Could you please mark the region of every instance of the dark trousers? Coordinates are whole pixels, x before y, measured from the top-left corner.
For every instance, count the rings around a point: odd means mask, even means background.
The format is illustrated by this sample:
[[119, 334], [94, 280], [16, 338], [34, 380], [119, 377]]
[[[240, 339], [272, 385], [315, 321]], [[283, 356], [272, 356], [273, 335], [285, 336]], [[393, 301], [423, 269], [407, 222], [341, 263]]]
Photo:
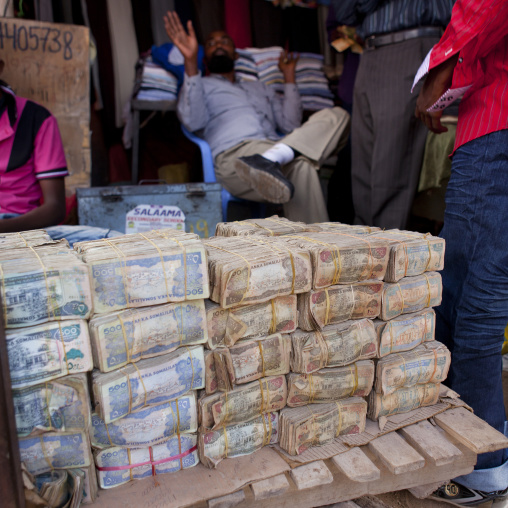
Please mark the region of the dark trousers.
[[387, 228], [405, 228], [418, 182], [427, 132], [426, 128], [414, 115], [419, 88], [411, 95], [411, 86], [420, 64], [438, 39], [433, 37], [422, 37], [364, 52], [361, 57], [354, 90], [351, 142], [352, 146], [352, 189], [356, 223]]

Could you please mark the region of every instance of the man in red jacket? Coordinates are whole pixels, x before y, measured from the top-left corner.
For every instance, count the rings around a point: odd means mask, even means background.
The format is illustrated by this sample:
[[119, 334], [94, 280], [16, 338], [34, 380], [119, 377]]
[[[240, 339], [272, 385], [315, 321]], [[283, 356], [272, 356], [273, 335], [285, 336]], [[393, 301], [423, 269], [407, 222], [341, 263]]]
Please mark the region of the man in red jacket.
[[[506, 416], [503, 399], [501, 350], [504, 330], [508, 320], [508, 171], [508, 0], [456, 0], [450, 23], [439, 43], [435, 45], [418, 71], [415, 82], [427, 74], [417, 105], [415, 114], [435, 133], [445, 132], [440, 120], [442, 109], [462, 95], [453, 157], [451, 178], [447, 189], [445, 219], [441, 236], [446, 239], [446, 260], [443, 274], [443, 305], [437, 309], [436, 339], [447, 345], [452, 354], [452, 363], [447, 383], [472, 407], [477, 415], [501, 432], [507, 432]], [[493, 499], [495, 507], [505, 505], [508, 492], [508, 450], [479, 455], [475, 471], [468, 475], [457, 478], [434, 493], [434, 497], [461, 506], [472, 506]]]

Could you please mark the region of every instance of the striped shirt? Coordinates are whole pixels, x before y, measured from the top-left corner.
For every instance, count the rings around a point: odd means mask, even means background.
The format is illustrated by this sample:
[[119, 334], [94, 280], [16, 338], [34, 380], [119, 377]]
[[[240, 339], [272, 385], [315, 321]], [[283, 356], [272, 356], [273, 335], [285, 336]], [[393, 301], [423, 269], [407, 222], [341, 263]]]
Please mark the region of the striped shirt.
[[47, 109], [32, 101], [15, 96], [8, 87], [0, 82], [0, 87], [3, 94], [3, 109], [0, 113], [0, 213], [8, 213], [23, 214], [41, 205], [42, 193], [39, 180], [50, 178], [64, 177], [68, 175], [64, 151], [56, 119]]
[[375, 34], [384, 34], [422, 26], [434, 26], [445, 27], [449, 20], [454, 0], [332, 0], [332, 7], [335, 11], [337, 21], [340, 25], [357, 26], [357, 34], [364, 39]]
[[415, 83], [430, 70], [458, 53], [459, 59], [454, 71], [451, 88], [428, 110], [433, 111], [442, 109], [459, 97], [464, 94], [459, 110], [459, 116], [454, 151], [465, 143], [487, 134], [508, 128], [508, 0], [457, 0], [452, 12], [451, 21], [441, 39], [433, 48], [423, 63], [415, 78]]

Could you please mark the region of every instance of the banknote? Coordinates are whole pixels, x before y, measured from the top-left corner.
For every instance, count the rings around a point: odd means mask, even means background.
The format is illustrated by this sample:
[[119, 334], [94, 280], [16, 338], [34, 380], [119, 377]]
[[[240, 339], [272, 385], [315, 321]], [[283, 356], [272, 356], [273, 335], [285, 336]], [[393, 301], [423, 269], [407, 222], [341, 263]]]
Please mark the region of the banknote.
[[376, 420], [382, 416], [389, 416], [401, 413], [405, 413], [421, 407], [433, 405], [437, 403], [439, 398], [440, 384], [435, 384], [430, 383], [422, 385], [417, 385], [407, 388], [400, 388], [389, 395], [378, 394], [374, 390], [370, 393], [368, 401], [368, 417], [372, 420]]
[[263, 378], [248, 384], [238, 386], [233, 391], [225, 392], [221, 392], [217, 398], [216, 402], [211, 405], [212, 416], [214, 423], [213, 427], [214, 429], [220, 426], [245, 422], [257, 417], [264, 413], [278, 411], [286, 406], [288, 390], [287, 389], [286, 377], [282, 375]]
[[232, 458], [250, 454], [258, 450], [267, 445], [277, 443], [279, 439], [279, 413], [274, 412], [261, 415], [254, 419], [247, 422], [225, 426], [223, 426], [215, 430], [200, 430], [198, 437], [198, 442], [199, 456], [202, 463], [209, 468], [215, 468], [224, 458]]
[[388, 321], [402, 314], [406, 314], [416, 312], [428, 308], [437, 306], [441, 304], [442, 294], [442, 284], [441, 275], [437, 272], [429, 272], [422, 275], [411, 277], [405, 277], [395, 284], [385, 283], [382, 294], [381, 312], [379, 316], [383, 321]]
[[398, 353], [412, 349], [424, 342], [434, 340], [435, 335], [436, 319], [435, 312], [432, 308], [428, 308], [421, 311], [401, 316], [393, 319], [388, 322], [377, 319], [373, 321], [377, 334], [379, 342], [379, 357], [381, 358], [392, 353]]
[[377, 357], [378, 347], [378, 339], [372, 320], [366, 319], [361, 319], [327, 326], [321, 331], [317, 330], [308, 332], [298, 329], [291, 335], [292, 344], [291, 363], [291, 371], [298, 373], [311, 373], [326, 367], [340, 367], [361, 360]]
[[188, 469], [198, 464], [199, 460], [197, 449], [197, 436], [193, 434], [182, 434], [170, 438], [164, 443], [152, 447], [135, 449], [114, 447], [95, 452], [94, 456], [98, 476], [99, 486], [104, 489], [116, 487], [127, 483], [132, 480], [139, 480], [147, 477], [169, 473], [173, 473], [184, 469]]
[[34, 484], [41, 498], [45, 500], [50, 507], [61, 507], [65, 505], [69, 497], [67, 484], [69, 475], [67, 470], [53, 470], [34, 477]]
[[207, 345], [211, 350], [223, 346], [232, 347], [240, 338], [254, 338], [266, 336], [275, 333], [292, 333], [296, 328], [298, 319], [297, 308], [297, 295], [290, 295], [273, 299], [268, 302], [227, 309], [223, 309], [217, 304], [209, 300], [205, 302], [208, 326], [208, 335], [209, 339]]
[[372, 233], [368, 238], [377, 238], [388, 242], [390, 252], [388, 266], [384, 280], [387, 282], [396, 282], [407, 276], [414, 276], [422, 274], [425, 272], [438, 271], [444, 269], [445, 239], [433, 236], [428, 233], [425, 234], [394, 229], [395, 230], [386, 230]]
[[92, 383], [97, 413], [107, 424], [124, 417], [136, 410], [143, 407], [168, 401], [180, 397], [189, 391], [204, 388], [204, 359], [202, 346], [192, 346], [178, 349], [171, 353], [158, 357], [143, 360], [135, 364], [131, 364], [122, 369], [105, 374], [94, 371], [92, 378]]
[[123, 448], [144, 448], [160, 444], [176, 434], [181, 433], [191, 433], [196, 432], [198, 427], [196, 399], [195, 392], [190, 392], [190, 394], [171, 401], [143, 408], [133, 412], [123, 418], [107, 424], [95, 413], [92, 416], [92, 424], [90, 436], [93, 447], [101, 449], [112, 446]]
[[351, 434], [357, 434], [363, 432], [365, 428], [367, 409], [367, 402], [361, 397], [352, 397], [333, 402], [320, 404], [311, 404], [306, 406], [294, 408], [285, 408], [280, 413], [280, 447], [291, 455], [299, 455], [311, 447], [324, 445], [329, 443], [339, 436]]
[[247, 383], [268, 376], [273, 376], [288, 373], [290, 368], [289, 362], [291, 347], [291, 340], [289, 335], [274, 334], [258, 340], [243, 340], [230, 348], [218, 348], [213, 352], [217, 377], [218, 389], [222, 391], [228, 391], [232, 389], [233, 385]]
[[208, 278], [206, 254], [203, 246], [196, 235], [174, 230], [155, 230], [140, 234], [127, 235], [91, 242], [77, 242], [74, 247], [83, 260], [90, 267], [92, 292], [94, 304], [94, 312], [98, 314], [109, 313], [127, 308], [134, 308], [166, 303], [208, 298]]
[[376, 392], [385, 395], [389, 395], [398, 389], [429, 383], [442, 383], [446, 378], [449, 370], [451, 359], [450, 352], [443, 343], [432, 341], [423, 344], [410, 351], [386, 356], [378, 361], [376, 367], [376, 377], [375, 388]]
[[304, 330], [309, 331], [319, 329], [323, 329], [326, 325], [338, 323], [353, 319], [374, 318], [378, 316], [381, 310], [381, 299], [383, 288], [383, 283], [378, 281], [365, 281], [347, 285], [338, 285], [319, 290], [314, 290], [302, 295], [298, 295], [299, 327]]
[[345, 233], [353, 235], [366, 235], [377, 231], [381, 231], [381, 228], [372, 226], [354, 225], [345, 224], [338, 222], [323, 222], [321, 223], [316, 223], [309, 225], [316, 228], [320, 231], [324, 231]]
[[50, 432], [39, 436], [19, 438], [19, 445], [21, 461], [25, 463], [27, 469], [30, 473], [35, 475], [47, 472], [53, 469], [60, 469], [81, 468], [90, 466], [92, 460], [89, 440], [87, 434], [82, 431], [72, 431], [70, 432]]
[[90, 320], [90, 333], [94, 362], [94, 366], [104, 372], [108, 372], [140, 360], [169, 353], [181, 346], [186, 346], [206, 343], [208, 338], [206, 315], [203, 299], [179, 303], [166, 304], [136, 309], [131, 309], [110, 314], [97, 316]]
[[89, 397], [87, 378], [85, 374], [78, 374], [65, 377], [38, 385], [18, 390], [13, 390], [14, 410], [18, 436], [23, 437], [48, 431], [74, 431], [81, 430], [88, 432], [91, 422], [90, 395]]
[[69, 498], [67, 502], [63, 508], [78, 508], [81, 504], [83, 497], [84, 489], [85, 475], [82, 469], [77, 468], [73, 469], [69, 469], [68, 472], [67, 491], [68, 489]]
[[365, 397], [369, 394], [373, 386], [375, 369], [373, 360], [363, 360], [343, 367], [329, 368], [308, 374], [289, 373], [288, 378], [288, 391], [287, 406], [296, 407], [314, 403], [332, 402], [344, 398], [355, 396]]
[[218, 388], [218, 383], [216, 374], [215, 363], [213, 352], [209, 350], [204, 350], [205, 375], [205, 390], [207, 395], [210, 395], [216, 392]]
[[56, 245], [45, 245], [29, 249], [25, 248], [0, 250], [0, 264], [2, 269], [0, 284], [4, 320], [6, 328], [20, 328], [51, 321], [86, 319], [90, 316], [92, 309], [92, 300], [88, 267], [78, 259], [68, 247], [58, 242]]
[[26, 328], [11, 330], [6, 330], [6, 339], [12, 387], [16, 389], [24, 388], [53, 380], [67, 375], [90, 371], [93, 367], [92, 355], [87, 323], [82, 320], [59, 322], [50, 322]]
[[267, 218], [258, 218], [217, 224], [215, 234], [217, 236], [249, 236], [253, 235], [260, 236], [279, 236], [292, 233], [296, 233], [319, 230], [317, 226], [310, 226], [302, 222], [291, 221], [285, 218], [275, 215]]

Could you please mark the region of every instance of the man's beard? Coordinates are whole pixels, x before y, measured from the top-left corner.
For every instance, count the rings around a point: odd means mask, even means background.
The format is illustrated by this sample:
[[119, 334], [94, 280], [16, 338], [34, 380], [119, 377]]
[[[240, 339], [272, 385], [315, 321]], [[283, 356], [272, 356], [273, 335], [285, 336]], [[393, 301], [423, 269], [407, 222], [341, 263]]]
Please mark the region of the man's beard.
[[211, 73], [221, 74], [228, 73], [234, 70], [234, 60], [229, 55], [225, 54], [220, 54], [218, 55], [213, 55], [207, 62], [207, 67]]

